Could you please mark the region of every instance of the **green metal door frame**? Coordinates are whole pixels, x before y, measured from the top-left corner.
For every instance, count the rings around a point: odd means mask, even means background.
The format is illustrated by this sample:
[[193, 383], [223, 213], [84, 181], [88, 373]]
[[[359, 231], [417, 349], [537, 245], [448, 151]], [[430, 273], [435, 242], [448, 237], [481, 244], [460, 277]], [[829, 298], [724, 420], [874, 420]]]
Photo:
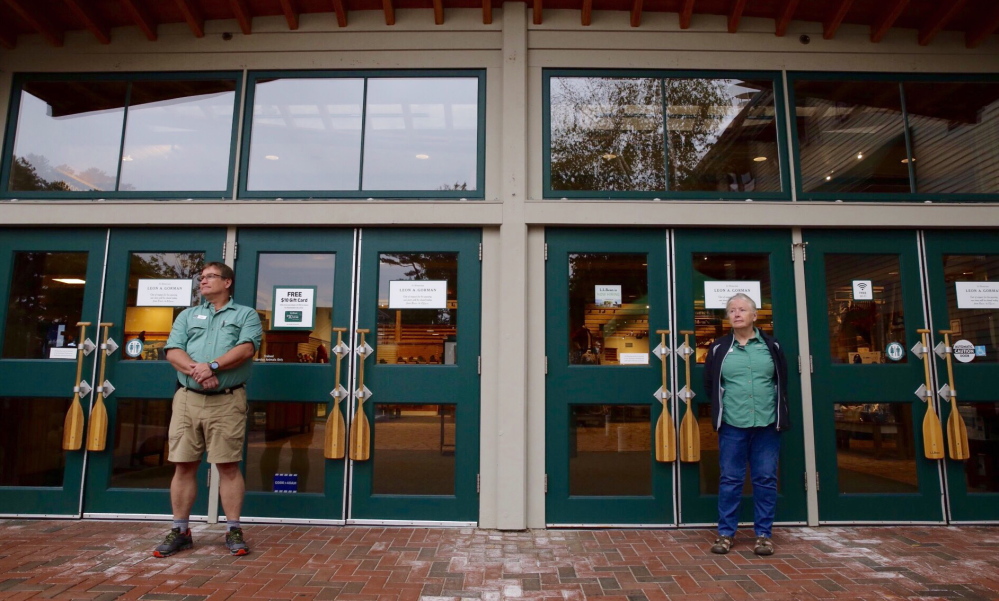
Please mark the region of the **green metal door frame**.
[[[805, 230], [802, 235], [807, 246], [806, 283], [809, 294], [808, 310], [809, 332], [814, 372], [812, 376], [816, 463], [821, 482], [818, 494], [820, 522], [943, 522], [940, 476], [937, 462], [923, 457], [922, 424], [926, 406], [913, 394], [924, 380], [923, 363], [908, 350], [921, 338], [916, 330], [925, 327], [925, 318], [916, 232], [909, 230], [850, 231], [842, 230]], [[832, 362], [826, 286], [826, 257], [831, 254], [858, 255], [897, 255], [899, 259], [907, 362], [876, 365], [856, 365]], [[897, 494], [879, 493], [840, 493], [834, 413], [836, 403], [895, 403], [911, 405], [914, 455], [918, 480], [918, 492]], [[863, 275], [863, 266], [858, 266], [858, 276]]]

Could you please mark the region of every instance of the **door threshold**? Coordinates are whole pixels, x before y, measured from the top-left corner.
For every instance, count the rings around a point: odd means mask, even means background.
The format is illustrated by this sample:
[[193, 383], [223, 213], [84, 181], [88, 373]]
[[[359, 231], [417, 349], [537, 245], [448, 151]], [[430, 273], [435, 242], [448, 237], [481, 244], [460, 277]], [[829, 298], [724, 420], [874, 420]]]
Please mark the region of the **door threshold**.
[[470, 527], [474, 528], [478, 527], [477, 522], [449, 521], [400, 520], [355, 519], [346, 520], [346, 525], [367, 526], [388, 526], [411, 527], [438, 527], [449, 528]]
[[[172, 514], [143, 514], [121, 513], [83, 513], [83, 519], [106, 520], [145, 521], [169, 521], [173, 520]], [[190, 522], [208, 522], [207, 515], [190, 515]]]

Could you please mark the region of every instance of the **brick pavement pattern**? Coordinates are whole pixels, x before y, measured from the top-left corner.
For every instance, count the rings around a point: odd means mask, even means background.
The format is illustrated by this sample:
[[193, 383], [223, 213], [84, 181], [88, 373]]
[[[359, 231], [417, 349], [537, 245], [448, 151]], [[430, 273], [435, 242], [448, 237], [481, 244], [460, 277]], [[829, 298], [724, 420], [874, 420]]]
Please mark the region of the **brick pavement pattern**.
[[710, 530], [545, 530], [506, 532], [467, 528], [320, 527], [246, 524], [246, 535], [254, 552], [244, 557], [230, 557], [224, 546], [224, 528], [220, 525], [195, 525], [195, 548], [161, 560], [150, 555], [169, 527], [166, 523], [38, 520], [0, 520], [0, 599], [50, 599], [170, 601], [232, 599], [379, 601], [441, 601], [530, 599], [540, 601], [639, 601], [682, 600], [933, 599], [999, 600], [999, 527], [928, 527], [924, 526], [779, 528], [775, 532], [776, 555], [763, 559], [752, 554], [750, 538], [738, 538], [731, 554], [717, 557], [708, 551], [714, 536]]

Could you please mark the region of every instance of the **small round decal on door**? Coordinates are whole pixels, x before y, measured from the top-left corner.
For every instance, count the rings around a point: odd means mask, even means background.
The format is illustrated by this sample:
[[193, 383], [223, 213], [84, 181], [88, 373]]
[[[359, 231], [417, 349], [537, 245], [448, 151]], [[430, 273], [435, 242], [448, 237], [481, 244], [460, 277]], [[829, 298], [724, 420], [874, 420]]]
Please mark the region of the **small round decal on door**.
[[125, 346], [125, 354], [130, 357], [134, 358], [139, 357], [142, 353], [144, 345], [142, 340], [136, 338], [128, 341]]
[[974, 345], [969, 341], [963, 339], [953, 343], [952, 349], [954, 358], [963, 363], [967, 363], [973, 361], [976, 355], [976, 350]]
[[900, 361], [905, 355], [905, 349], [899, 342], [892, 342], [887, 345], [885, 353], [888, 358], [893, 361]]

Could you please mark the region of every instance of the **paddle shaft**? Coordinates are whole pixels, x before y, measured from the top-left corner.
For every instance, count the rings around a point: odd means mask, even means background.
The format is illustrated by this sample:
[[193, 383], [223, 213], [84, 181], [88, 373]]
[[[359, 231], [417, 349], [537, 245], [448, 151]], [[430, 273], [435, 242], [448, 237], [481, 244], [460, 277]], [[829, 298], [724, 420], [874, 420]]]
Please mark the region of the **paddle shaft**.
[[963, 419], [960, 415], [957, 404], [957, 394], [954, 381], [952, 357], [953, 353], [950, 340], [951, 330], [941, 330], [940, 333], [944, 335], [944, 342], [947, 350], [945, 360], [947, 368], [950, 391], [951, 410], [948, 419], [948, 449], [951, 459], [958, 460], [965, 460], [969, 458], [969, 445], [966, 428]]
[[[350, 459], [357, 461], [364, 461], [370, 459], [370, 426], [364, 410], [364, 375], [365, 357], [359, 353], [358, 380], [358, 403], [351, 427], [350, 448]], [[356, 330], [361, 335], [359, 349], [363, 352], [366, 347], [365, 335], [371, 330], [365, 329]]]
[[942, 433], [942, 428], [933, 405], [933, 397], [930, 373], [930, 353], [929, 342], [930, 330], [920, 329], [916, 331], [921, 335], [921, 343], [923, 347], [923, 360], [924, 370], [926, 413], [924, 414], [923, 427], [924, 456], [929, 459], [940, 459], [944, 457]]
[[[335, 371], [334, 401], [332, 410], [327, 420], [324, 450], [324, 456], [328, 459], [342, 459], [344, 455], [343, 439], [345, 427], [343, 416], [340, 409], [341, 366], [342, 356], [341, 352], [333, 351], [336, 356]], [[342, 336], [346, 328], [333, 328], [337, 333], [337, 343], [335, 349], [339, 349], [342, 343]]]
[[[662, 403], [662, 410], [657, 421], [655, 438], [656, 448], [656, 461], [661, 462], [672, 462], [676, 460], [675, 430], [669, 408], [668, 399], [665, 394], [668, 389], [667, 374], [667, 361], [665, 353], [661, 358], [662, 374], [662, 389], [664, 397], [660, 399]], [[667, 346], [667, 336], [670, 330], [655, 330], [661, 337], [661, 348], [665, 350]]]
[[690, 355], [694, 353], [688, 342], [694, 331], [679, 331], [684, 337], [684, 349], [685, 375], [686, 381], [685, 388], [686, 392], [685, 396], [686, 410], [681, 423], [681, 462], [696, 462], [700, 460], [700, 446], [698, 425], [692, 409], [690, 393], [693, 391], [690, 387], [691, 375]]
[[88, 433], [87, 451], [103, 451], [106, 447], [108, 420], [107, 412], [104, 400], [104, 385], [108, 355], [106, 349], [109, 336], [109, 329], [114, 323], [100, 323], [99, 327], [103, 329], [102, 340], [100, 347], [101, 354], [100, 358], [101, 364], [99, 377], [97, 381], [97, 397], [92, 411]]

